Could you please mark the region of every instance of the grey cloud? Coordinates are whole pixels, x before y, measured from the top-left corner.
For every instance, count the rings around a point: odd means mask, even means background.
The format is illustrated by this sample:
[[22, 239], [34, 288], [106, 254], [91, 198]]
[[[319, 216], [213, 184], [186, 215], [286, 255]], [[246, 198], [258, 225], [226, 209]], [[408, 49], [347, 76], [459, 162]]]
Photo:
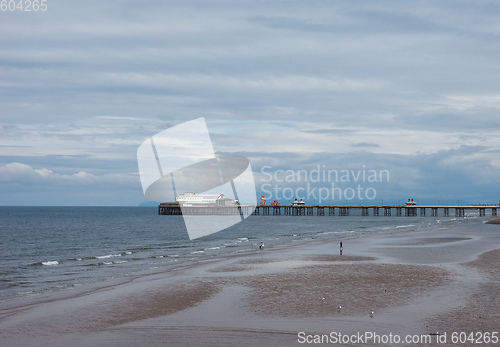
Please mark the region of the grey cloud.
[[[453, 181], [475, 182], [478, 194], [489, 195], [491, 191], [480, 180], [489, 181], [499, 144], [494, 135], [499, 130], [498, 105], [500, 71], [498, 39], [500, 5], [489, 1], [422, 2], [408, 3], [393, 1], [355, 3], [351, 1], [325, 2], [183, 2], [136, 3], [91, 1], [75, 3], [52, 2], [49, 11], [41, 16], [4, 16], [0, 28], [3, 34], [0, 61], [0, 87], [1, 161], [6, 164], [16, 161], [61, 175], [70, 175], [82, 171], [98, 176], [136, 172], [135, 151], [143, 139], [173, 125], [205, 115], [215, 144], [220, 152], [249, 150], [253, 160], [260, 165], [313, 167], [318, 162], [351, 167], [363, 164], [390, 167], [401, 182], [401, 188], [414, 187], [430, 194], [453, 194]], [[440, 144], [422, 154], [399, 154], [401, 135], [419, 132], [440, 139]], [[324, 141], [342, 137], [343, 144]], [[317, 154], [311, 154], [308, 145], [317, 147]], [[483, 140], [485, 148], [473, 147]]]
[[[379, 188], [378, 197], [386, 201], [402, 201], [409, 196], [435, 203], [439, 200], [443, 202], [461, 198], [463, 202], [469, 200], [475, 202], [494, 202], [498, 200], [498, 192], [490, 189], [497, 179], [497, 173], [500, 167], [490, 163], [490, 155], [482, 156], [482, 154], [488, 153], [489, 149], [483, 146], [463, 146], [457, 149], [440, 151], [433, 155], [419, 154], [405, 155], [376, 154], [371, 152], [331, 153], [317, 153], [308, 157], [298, 156], [293, 153], [283, 153], [277, 154], [261, 152], [257, 153], [245, 152], [239, 154], [249, 157], [255, 172], [258, 188], [267, 181], [268, 175], [261, 172], [273, 173], [277, 170], [305, 170], [309, 172], [316, 169], [325, 170], [388, 170], [390, 174], [390, 182], [375, 185]], [[280, 182], [281, 187], [295, 187], [304, 186], [304, 182]], [[329, 186], [330, 183], [320, 182], [314, 186]]]
[[356, 143], [349, 145], [352, 147], [362, 147], [360, 148], [369, 147], [381, 147], [377, 144], [375, 143], [363, 142], [359, 142], [361, 143]]
[[89, 186], [114, 185], [124, 185], [138, 182], [137, 176], [129, 175], [112, 174], [102, 175], [96, 175], [83, 171], [75, 172], [71, 174], [62, 174], [54, 172], [52, 170], [45, 168], [36, 169], [27, 164], [16, 162], [11, 162], [0, 167], [0, 183], [3, 184], [31, 184], [38, 185], [42, 184], [59, 185], [85, 185]]

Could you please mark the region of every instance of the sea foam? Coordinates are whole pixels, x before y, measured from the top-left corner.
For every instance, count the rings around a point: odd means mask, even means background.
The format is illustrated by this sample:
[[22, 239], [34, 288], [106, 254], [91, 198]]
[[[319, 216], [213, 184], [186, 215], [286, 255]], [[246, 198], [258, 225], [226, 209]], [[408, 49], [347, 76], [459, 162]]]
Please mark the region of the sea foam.
[[108, 254], [110, 255], [101, 256], [97, 256], [94, 258], [99, 259], [105, 259], [115, 257], [120, 257], [123, 255], [119, 254]]
[[57, 265], [60, 263], [57, 261], [44, 261], [46, 262], [41, 262], [42, 265], [50, 266], [53, 265]]

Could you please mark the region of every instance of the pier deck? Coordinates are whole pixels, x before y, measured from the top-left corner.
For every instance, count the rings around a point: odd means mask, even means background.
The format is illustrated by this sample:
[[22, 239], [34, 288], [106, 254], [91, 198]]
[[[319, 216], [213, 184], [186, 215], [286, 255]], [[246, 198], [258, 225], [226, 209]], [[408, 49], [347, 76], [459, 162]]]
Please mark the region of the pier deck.
[[170, 203], [163, 203], [158, 206], [158, 214], [163, 215], [240, 215], [265, 215], [312, 216], [349, 216], [353, 210], [360, 211], [362, 216], [405, 216], [409, 217], [420, 216], [430, 216], [434, 217], [441, 216], [449, 216], [464, 217], [467, 211], [477, 211], [480, 217], [485, 216], [487, 210], [491, 212], [491, 216], [497, 216], [497, 211], [500, 205], [483, 205], [479, 206], [469, 205], [418, 205], [414, 206], [398, 205], [291, 205], [251, 205], [229, 206], [183, 206], [182, 208], [178, 205]]

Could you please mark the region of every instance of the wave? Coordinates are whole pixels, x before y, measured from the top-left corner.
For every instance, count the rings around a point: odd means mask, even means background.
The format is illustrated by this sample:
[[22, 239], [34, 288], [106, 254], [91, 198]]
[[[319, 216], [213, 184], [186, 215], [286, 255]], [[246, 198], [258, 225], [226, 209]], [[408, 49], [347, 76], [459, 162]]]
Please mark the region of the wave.
[[54, 265], [58, 265], [60, 263], [57, 261], [44, 261], [46, 262], [41, 262], [41, 265], [50, 266]]
[[85, 259], [107, 259], [117, 257], [121, 257], [125, 255], [129, 255], [134, 253], [133, 252], [127, 251], [128, 252], [124, 252], [115, 254], [111, 254], [96, 256], [79, 257], [69, 258], [66, 260], [71, 261], [81, 261]]
[[[377, 228], [374, 229], [377, 230], [383, 230], [383, 231], [396, 229], [400, 229], [414, 227], [416, 226], [413, 224], [407, 224], [405, 225], [388, 226]], [[349, 231], [351, 231], [350, 229]]]
[[121, 264], [129, 262], [125, 260], [121, 260], [119, 261], [105, 261], [97, 263], [92, 263], [84, 265], [87, 266], [92, 266], [90, 267], [96, 266], [100, 266], [104, 265], [109, 266], [117, 264]]
[[222, 247], [237, 247], [239, 246], [239, 242], [236, 242], [232, 243], [224, 243]]
[[192, 254], [204, 253], [204, 251], [203, 250], [199, 251], [194, 251], [189, 254]]
[[18, 295], [26, 295], [34, 293], [34, 291], [26, 291], [22, 292], [17, 292]]
[[123, 255], [121, 254], [107, 254], [109, 255], [100, 256], [90, 257], [93, 259], [106, 259], [116, 257], [120, 257]]
[[409, 225], [402, 225], [394, 226], [395, 229], [404, 228], [410, 227], [414, 227], [416, 225], [412, 224], [407, 224]]
[[185, 248], [190, 248], [193, 246], [191, 245], [174, 245], [166, 247], [170, 249]]

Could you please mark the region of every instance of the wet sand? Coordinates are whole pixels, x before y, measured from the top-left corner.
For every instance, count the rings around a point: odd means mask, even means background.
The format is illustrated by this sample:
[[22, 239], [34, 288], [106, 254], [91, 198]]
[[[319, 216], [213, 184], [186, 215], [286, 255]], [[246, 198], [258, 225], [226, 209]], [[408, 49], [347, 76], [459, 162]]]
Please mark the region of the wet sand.
[[[500, 249], [498, 249], [481, 254], [477, 260], [463, 264], [480, 274], [481, 280], [477, 287], [454, 308], [447, 312], [436, 317], [428, 322], [433, 326], [438, 327], [440, 332], [448, 332], [448, 335], [454, 332], [460, 332], [475, 333], [475, 338], [480, 338], [481, 333], [490, 332], [498, 332], [500, 328], [500, 263]], [[454, 346], [453, 342], [445, 345]], [[477, 344], [467, 341], [469, 345]]]
[[361, 237], [344, 240], [344, 255], [338, 255], [338, 240], [283, 247], [277, 246], [250, 254], [234, 256], [139, 276], [91, 290], [83, 288], [73, 293], [65, 292], [0, 306], [0, 346], [31, 346], [162, 345], [177, 346], [194, 345], [283, 346], [298, 345], [298, 333], [316, 334], [372, 332], [379, 334], [419, 334], [486, 331], [492, 331], [500, 326], [499, 307], [500, 250], [492, 250], [492, 246], [499, 245], [500, 235], [491, 232], [480, 236], [467, 237], [467, 229], [441, 232], [437, 230]]
[[486, 223], [487, 224], [498, 224], [496, 225], [500, 224], [500, 218], [496, 218], [496, 219], [491, 220]]

